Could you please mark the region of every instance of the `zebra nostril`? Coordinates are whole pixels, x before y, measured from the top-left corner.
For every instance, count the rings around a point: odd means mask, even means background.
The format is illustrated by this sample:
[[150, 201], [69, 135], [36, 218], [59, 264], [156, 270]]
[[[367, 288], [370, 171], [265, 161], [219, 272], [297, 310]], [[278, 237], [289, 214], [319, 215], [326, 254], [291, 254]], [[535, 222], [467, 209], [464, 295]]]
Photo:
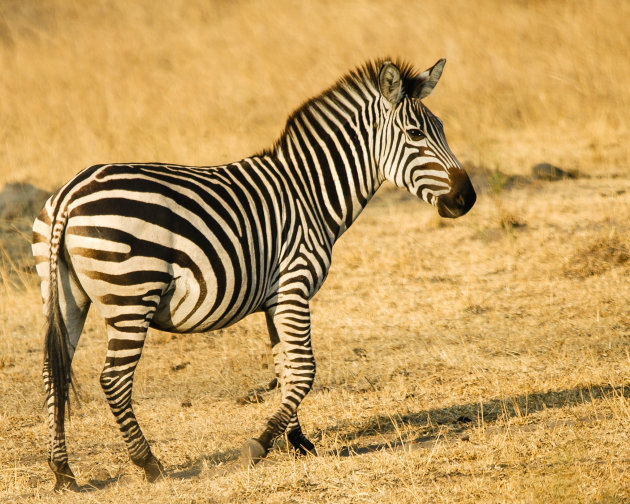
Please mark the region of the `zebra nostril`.
[[454, 199], [456, 203], [459, 207], [464, 207], [466, 202], [465, 199], [465, 198], [462, 193], [458, 193], [455, 197]]

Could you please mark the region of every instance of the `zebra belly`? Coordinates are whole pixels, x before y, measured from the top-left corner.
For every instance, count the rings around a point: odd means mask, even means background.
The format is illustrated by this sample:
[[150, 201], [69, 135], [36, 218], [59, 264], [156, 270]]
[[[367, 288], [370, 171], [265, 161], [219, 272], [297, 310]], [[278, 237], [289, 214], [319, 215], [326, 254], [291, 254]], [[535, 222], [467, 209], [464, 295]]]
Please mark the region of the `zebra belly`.
[[217, 290], [204, 294], [200, 292], [199, 286], [190, 273], [184, 271], [175, 274], [172, 282], [162, 296], [152, 321], [151, 326], [161, 330], [180, 333], [185, 332], [203, 332], [227, 326], [237, 322], [247, 315], [258, 309], [260, 302], [255, 301], [247, 303], [243, 302], [242, 296], [235, 292], [236, 302], [227, 304], [217, 302], [218, 296]]
[[103, 318], [113, 320], [125, 316], [127, 324], [131, 323], [128, 319], [135, 314], [138, 321], [150, 320], [153, 327], [175, 332], [199, 332], [221, 327], [234, 323], [259, 308], [267, 294], [266, 283], [258, 274], [260, 267], [251, 253], [245, 253], [239, 239], [230, 241], [229, 247], [217, 239], [207, 229], [203, 246], [186, 237], [163, 227], [152, 225], [143, 220], [129, 217], [73, 215], [69, 220], [66, 232], [66, 248], [79, 282]]

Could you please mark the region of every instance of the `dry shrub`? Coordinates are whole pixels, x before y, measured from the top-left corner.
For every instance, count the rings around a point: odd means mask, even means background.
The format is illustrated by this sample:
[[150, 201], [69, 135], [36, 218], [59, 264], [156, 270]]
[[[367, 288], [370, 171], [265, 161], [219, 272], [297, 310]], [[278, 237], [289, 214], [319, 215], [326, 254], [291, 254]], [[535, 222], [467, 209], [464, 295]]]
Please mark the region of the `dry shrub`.
[[0, 266], [6, 277], [14, 278], [17, 273], [33, 272], [33, 262], [31, 252], [31, 231], [34, 218], [50, 194], [28, 183], [9, 183], [4, 186], [0, 192]]
[[626, 242], [616, 235], [611, 235], [594, 239], [592, 243], [577, 250], [570, 259], [564, 268], [564, 275], [571, 278], [585, 278], [590, 276], [599, 275], [614, 267], [626, 264], [630, 259], [630, 248]]

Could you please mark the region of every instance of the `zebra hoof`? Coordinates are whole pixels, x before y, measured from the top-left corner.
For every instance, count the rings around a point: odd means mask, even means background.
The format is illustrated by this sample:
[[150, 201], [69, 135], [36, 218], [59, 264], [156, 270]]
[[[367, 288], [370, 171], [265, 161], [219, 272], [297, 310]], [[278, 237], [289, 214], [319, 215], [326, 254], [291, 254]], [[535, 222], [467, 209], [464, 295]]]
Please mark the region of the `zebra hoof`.
[[287, 437], [289, 441], [293, 446], [295, 450], [297, 455], [303, 456], [308, 455], [317, 456], [317, 452], [312, 442], [305, 437], [300, 428], [298, 428], [288, 433]]
[[298, 456], [308, 456], [306, 455], [318, 457], [318, 454], [313, 444], [311, 442], [311, 447], [307, 448], [302, 444], [298, 446], [294, 445], [295, 455]]
[[146, 480], [151, 483], [155, 482], [165, 477], [165, 471], [161, 463], [156, 457], [151, 454], [150, 458], [144, 463], [142, 467], [144, 471]]
[[260, 442], [256, 439], [253, 438], [246, 441], [242, 448], [241, 453], [241, 460], [244, 467], [248, 468], [252, 467], [263, 459], [267, 455], [267, 451]]
[[80, 491], [80, 488], [76, 482], [76, 479], [67, 462], [63, 462], [62, 464], [58, 465], [53, 462], [48, 461], [49, 466], [53, 472], [56, 479], [54, 489], [55, 492], [59, 493], [67, 491], [72, 491], [76, 492]]

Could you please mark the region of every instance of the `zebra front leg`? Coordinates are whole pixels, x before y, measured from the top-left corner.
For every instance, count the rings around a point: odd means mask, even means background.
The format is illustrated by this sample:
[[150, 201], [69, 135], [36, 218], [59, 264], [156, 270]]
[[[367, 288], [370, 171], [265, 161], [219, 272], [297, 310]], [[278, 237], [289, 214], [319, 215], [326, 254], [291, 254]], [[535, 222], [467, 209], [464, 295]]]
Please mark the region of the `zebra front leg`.
[[132, 392], [134, 372], [140, 358], [149, 323], [146, 319], [142, 320], [140, 327], [129, 324], [127, 316], [123, 323], [119, 328], [114, 327], [113, 322], [108, 319], [108, 348], [105, 366], [101, 375], [100, 381], [112, 411], [121, 431], [132, 462], [143, 469], [147, 480], [152, 482], [164, 476], [164, 468], [157, 458], [153, 455], [136, 419], [132, 406]]
[[[287, 437], [289, 441], [299, 455], [318, 455], [312, 442], [308, 440], [303, 433], [299, 422], [297, 409], [290, 420], [286, 429], [288, 432]], [[274, 351], [274, 369], [277, 381], [282, 388], [283, 381], [281, 377], [283, 366], [282, 359], [277, 357], [277, 353]], [[267, 315], [267, 325], [274, 348], [276, 348], [279, 338], [273, 322], [273, 316]]]
[[265, 428], [259, 437], [247, 441], [242, 450], [242, 461], [247, 466], [254, 465], [266, 456], [274, 440], [285, 432], [288, 426], [292, 427], [288, 438], [296, 447], [312, 448], [307, 451], [314, 452], [314, 446], [303, 436], [297, 416], [297, 410], [302, 400], [310, 390], [315, 376], [315, 363], [312, 351], [310, 333], [310, 312], [307, 302], [300, 304], [282, 304], [267, 312], [267, 323], [273, 348], [275, 370], [280, 383], [282, 395], [281, 405], [268, 421]]
[[287, 427], [288, 432], [287, 437], [289, 441], [299, 455], [306, 455], [308, 454], [317, 456], [317, 452], [312, 442], [303, 434], [296, 411], [290, 421]]

